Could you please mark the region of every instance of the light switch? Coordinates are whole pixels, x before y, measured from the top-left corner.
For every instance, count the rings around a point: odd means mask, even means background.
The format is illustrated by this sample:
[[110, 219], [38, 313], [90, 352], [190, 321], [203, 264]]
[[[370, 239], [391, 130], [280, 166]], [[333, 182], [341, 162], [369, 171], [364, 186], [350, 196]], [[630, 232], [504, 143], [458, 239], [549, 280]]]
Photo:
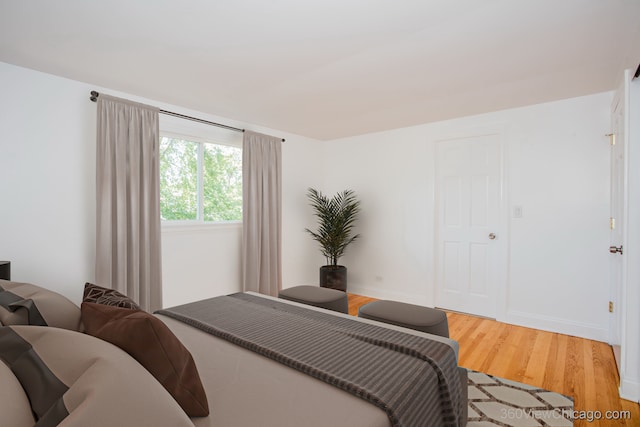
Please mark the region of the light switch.
[[513, 207], [513, 218], [522, 218], [523, 216], [523, 210], [522, 206], [518, 205]]

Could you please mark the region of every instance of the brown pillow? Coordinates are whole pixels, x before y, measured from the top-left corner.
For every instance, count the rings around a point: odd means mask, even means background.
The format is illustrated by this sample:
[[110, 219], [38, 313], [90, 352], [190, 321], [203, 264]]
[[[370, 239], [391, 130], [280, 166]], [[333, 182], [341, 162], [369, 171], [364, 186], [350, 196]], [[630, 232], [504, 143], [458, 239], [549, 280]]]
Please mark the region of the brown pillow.
[[207, 416], [209, 412], [207, 398], [194, 361], [190, 353], [161, 320], [144, 311], [103, 305], [94, 303], [83, 302], [81, 306], [82, 318], [87, 333], [117, 346], [128, 353], [149, 371], [167, 390], [189, 416]]
[[109, 306], [114, 306], [132, 309], [140, 309], [140, 306], [130, 298], [123, 294], [113, 289], [106, 288], [93, 284], [87, 282], [85, 285], [83, 295], [83, 302], [96, 303]]

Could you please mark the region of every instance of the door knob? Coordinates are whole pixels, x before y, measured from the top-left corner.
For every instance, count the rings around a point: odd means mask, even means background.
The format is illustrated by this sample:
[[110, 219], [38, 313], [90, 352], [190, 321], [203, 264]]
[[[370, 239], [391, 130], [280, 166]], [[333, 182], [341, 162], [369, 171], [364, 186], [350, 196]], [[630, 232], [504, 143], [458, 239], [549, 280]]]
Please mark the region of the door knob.
[[622, 255], [623, 253], [623, 246], [618, 247], [614, 246], [610, 246], [609, 248], [609, 252], [613, 254], [618, 253]]
[[491, 240], [495, 240], [496, 238], [496, 234], [492, 233], [491, 232], [488, 236], [489, 239]]

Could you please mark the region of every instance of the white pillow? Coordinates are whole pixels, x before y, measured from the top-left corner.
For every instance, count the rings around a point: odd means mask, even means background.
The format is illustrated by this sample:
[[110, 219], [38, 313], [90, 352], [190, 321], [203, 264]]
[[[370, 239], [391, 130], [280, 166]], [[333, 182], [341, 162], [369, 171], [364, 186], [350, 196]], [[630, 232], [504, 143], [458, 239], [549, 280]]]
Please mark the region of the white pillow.
[[0, 360], [0, 425], [12, 426], [16, 427], [27, 426], [32, 427], [36, 423], [32, 413], [29, 400], [20, 383], [8, 366]]
[[50, 326], [73, 330], [81, 330], [81, 317], [80, 308], [67, 298], [60, 294], [32, 284], [0, 280], [0, 322], [5, 325], [27, 325]]

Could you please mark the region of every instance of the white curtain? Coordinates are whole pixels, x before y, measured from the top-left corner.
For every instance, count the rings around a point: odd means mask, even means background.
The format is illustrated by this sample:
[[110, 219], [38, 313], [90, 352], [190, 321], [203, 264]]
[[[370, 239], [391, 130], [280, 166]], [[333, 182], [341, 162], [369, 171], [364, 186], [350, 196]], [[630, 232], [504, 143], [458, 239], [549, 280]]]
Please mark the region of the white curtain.
[[158, 109], [129, 101], [100, 94], [97, 103], [97, 144], [96, 159], [97, 163], [96, 260], [96, 284], [115, 289], [135, 300], [143, 309], [151, 312], [162, 307], [159, 189], [159, 130]]
[[245, 130], [243, 141], [243, 226], [242, 249], [242, 269], [243, 291], [251, 291], [276, 296], [281, 288], [282, 277], [281, 258], [281, 194], [282, 190], [281, 155], [281, 139]]

